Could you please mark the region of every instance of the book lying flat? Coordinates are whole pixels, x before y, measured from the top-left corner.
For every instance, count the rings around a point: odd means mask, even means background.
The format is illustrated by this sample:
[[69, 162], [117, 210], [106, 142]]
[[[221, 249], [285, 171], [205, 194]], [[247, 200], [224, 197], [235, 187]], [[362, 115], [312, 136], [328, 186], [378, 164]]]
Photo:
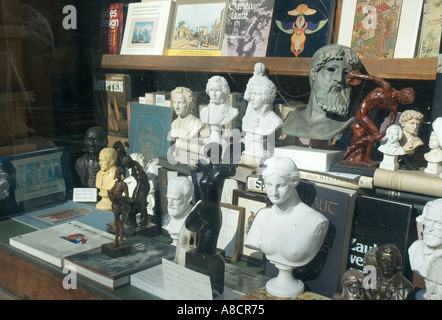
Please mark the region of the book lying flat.
[[163, 243], [151, 238], [140, 236], [135, 236], [125, 240], [125, 243], [131, 247], [131, 253], [120, 257], [112, 258], [102, 252], [101, 248], [96, 248], [66, 257], [63, 261], [63, 267], [74, 267], [78, 274], [112, 289], [115, 289], [130, 283], [130, 275], [153, 266], [160, 264], [163, 258], [169, 260], [174, 259], [176, 247]]
[[62, 267], [62, 259], [67, 256], [99, 247], [103, 244], [114, 240], [114, 236], [106, 232], [97, 229], [78, 221], [72, 221], [63, 224], [39, 230], [22, 235], [13, 237], [9, 239], [9, 244], [16, 248], [59, 267]]
[[68, 200], [64, 202], [50, 207], [32, 211], [12, 218], [12, 219], [35, 228], [38, 229], [43, 229], [57, 225], [63, 224], [69, 221], [78, 221], [85, 224], [102, 231], [106, 231], [106, 225], [109, 223], [114, 221], [114, 216], [112, 212], [98, 209], [92, 206]]

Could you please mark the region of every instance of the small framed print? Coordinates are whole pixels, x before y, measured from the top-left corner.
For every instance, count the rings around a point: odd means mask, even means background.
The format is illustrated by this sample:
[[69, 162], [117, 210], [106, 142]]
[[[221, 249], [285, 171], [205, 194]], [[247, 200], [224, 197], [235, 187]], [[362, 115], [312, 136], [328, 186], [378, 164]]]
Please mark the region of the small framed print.
[[232, 262], [237, 262], [241, 252], [244, 238], [243, 237], [244, 224], [245, 212], [245, 208], [238, 206], [232, 205], [225, 203], [221, 203], [221, 208], [223, 217], [222, 224], [218, 240], [217, 247], [225, 251], [225, 258]]
[[[245, 208], [245, 219], [243, 229], [243, 235], [244, 239], [245, 239], [256, 215], [260, 209], [272, 205], [266, 194], [257, 193], [238, 189], [234, 189], [233, 192], [233, 199], [232, 201], [233, 205], [240, 206]], [[246, 262], [260, 266], [265, 266], [265, 258], [263, 253], [259, 250], [252, 249], [248, 248], [243, 245], [242, 248], [241, 260], [248, 261]]]
[[172, 21], [172, 26], [173, 34], [171, 34], [168, 55], [200, 55], [219, 56], [221, 52], [222, 43], [229, 1], [225, 0], [177, 0]]

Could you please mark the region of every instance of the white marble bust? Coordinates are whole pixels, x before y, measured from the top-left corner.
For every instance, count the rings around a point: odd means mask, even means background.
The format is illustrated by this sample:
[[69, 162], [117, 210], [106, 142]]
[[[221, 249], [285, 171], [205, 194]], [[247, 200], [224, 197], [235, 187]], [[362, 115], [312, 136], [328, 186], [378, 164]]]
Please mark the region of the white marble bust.
[[427, 275], [427, 270], [429, 262], [435, 257], [442, 257], [442, 198], [428, 202], [425, 206], [422, 215], [416, 218], [417, 222], [423, 225], [422, 239], [416, 240], [408, 249], [410, 264], [413, 271], [425, 278]]
[[399, 155], [404, 155], [406, 152], [400, 144], [400, 140], [403, 135], [402, 129], [400, 126], [393, 124], [387, 128], [386, 133], [387, 142], [381, 145], [378, 150], [384, 154], [382, 162], [379, 164], [379, 168], [381, 168], [393, 171], [399, 169], [399, 165], [398, 158]]
[[276, 87], [272, 81], [263, 76], [257, 78], [248, 85], [248, 91], [247, 98], [248, 104], [245, 115], [242, 121], [242, 131], [245, 133], [244, 140], [245, 149], [243, 154], [259, 158], [267, 157], [271, 156], [271, 148], [266, 147], [275, 147], [275, 131], [282, 127], [283, 121], [274, 111], [274, 107], [273, 103], [277, 92]]
[[273, 205], [259, 210], [251, 226], [245, 241], [245, 246], [262, 251], [268, 260], [278, 268], [279, 272], [277, 277], [267, 281], [266, 290], [271, 294], [278, 297], [294, 297], [304, 292], [304, 286], [303, 282], [293, 277], [292, 270], [296, 267], [304, 266], [313, 259], [321, 247], [328, 231], [329, 221], [320, 213], [303, 203], [297, 194], [296, 187], [300, 179], [296, 164], [288, 157], [271, 157], [265, 161], [261, 172], [266, 188], [266, 192]]
[[209, 125], [210, 133], [209, 137], [205, 139], [204, 143], [215, 142], [221, 142], [221, 130], [227, 125], [238, 115], [239, 111], [228, 103], [228, 99], [230, 94], [230, 88], [226, 79], [220, 76], [213, 76], [208, 81], [206, 87], [206, 92], [210, 98], [209, 104], [200, 111], [200, 118], [203, 123]]
[[246, 89], [244, 93], [244, 99], [247, 101], [249, 101], [250, 97], [250, 87], [253, 82], [263, 77], [266, 77], [265, 72], [266, 67], [265, 67], [264, 63], [260, 62], [257, 62], [254, 67], [254, 70], [253, 75], [249, 80], [246, 86]]
[[167, 231], [172, 239], [173, 240], [172, 245], [176, 246], [180, 231], [185, 221], [193, 206], [192, 203], [194, 195], [194, 187], [192, 182], [187, 176], [177, 176], [169, 180], [167, 187], [167, 201], [168, 205], [167, 208], [168, 212], [163, 219], [163, 229]]
[[427, 276], [425, 280], [425, 300], [442, 300], [442, 257], [436, 257], [430, 261], [427, 271]]
[[194, 94], [189, 88], [183, 87], [176, 87], [171, 93], [171, 100], [172, 106], [177, 117], [171, 124], [171, 137], [178, 139], [190, 139], [198, 136], [198, 133], [205, 127], [201, 120], [191, 113], [195, 106]]
[[418, 111], [414, 110], [406, 110], [401, 113], [399, 120], [401, 126], [403, 131], [403, 136], [401, 139], [401, 144], [407, 154], [415, 154], [415, 149], [424, 144], [422, 140], [417, 136], [419, 129], [423, 121], [423, 114]]

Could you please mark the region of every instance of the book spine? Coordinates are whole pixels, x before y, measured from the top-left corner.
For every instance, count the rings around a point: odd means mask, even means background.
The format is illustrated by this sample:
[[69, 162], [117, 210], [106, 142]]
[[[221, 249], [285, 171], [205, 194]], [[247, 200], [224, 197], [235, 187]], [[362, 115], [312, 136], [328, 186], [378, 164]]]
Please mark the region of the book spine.
[[413, 204], [425, 205], [427, 202], [437, 199], [434, 197], [428, 196], [414, 193], [399, 191], [381, 188], [376, 188], [375, 195], [377, 197], [386, 199], [391, 200], [405, 202]]
[[338, 186], [355, 189], [363, 188], [366, 189], [373, 189], [373, 177], [363, 176], [362, 175], [352, 179], [347, 177], [319, 173], [302, 170], [299, 170], [301, 179], [333, 185]]
[[435, 87], [434, 85], [435, 91], [434, 89], [433, 103], [431, 107], [431, 122], [433, 122], [438, 118], [442, 116], [442, 90], [439, 89], [442, 87], [442, 36], [441, 38], [439, 52], [438, 58], [437, 58]]
[[400, 170], [393, 171], [382, 169], [376, 169], [373, 179], [373, 185], [375, 188], [379, 187], [392, 190], [401, 191], [420, 194], [435, 197], [442, 197], [442, 179], [432, 175], [419, 172]]

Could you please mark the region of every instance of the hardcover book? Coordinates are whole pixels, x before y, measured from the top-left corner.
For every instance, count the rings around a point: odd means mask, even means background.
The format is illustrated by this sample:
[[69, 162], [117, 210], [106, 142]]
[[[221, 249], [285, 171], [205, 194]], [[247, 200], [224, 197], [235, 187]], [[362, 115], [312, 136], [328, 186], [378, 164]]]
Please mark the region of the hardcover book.
[[168, 40], [169, 35], [172, 31], [170, 24], [171, 15], [175, 1], [167, 0], [161, 1], [153, 1], [137, 3], [129, 3], [122, 45], [120, 54], [145, 55], [162, 55]]
[[119, 54], [120, 52], [123, 37], [124, 23], [125, 11], [125, 7], [128, 7], [123, 3], [113, 3], [105, 6], [100, 12], [99, 26], [98, 45], [98, 53], [103, 54]]
[[265, 57], [266, 55], [268, 46], [275, 0], [230, 0], [227, 14], [226, 23], [221, 52], [221, 56], [235, 56], [258, 57]]
[[101, 247], [94, 248], [90, 250], [68, 256], [63, 259], [63, 266], [73, 266], [76, 270], [78, 274], [112, 289], [115, 289], [130, 283], [130, 276], [135, 273], [154, 266], [160, 264], [163, 258], [171, 261], [175, 255], [175, 247], [155, 240], [151, 238], [138, 236], [125, 239], [125, 243], [131, 246], [131, 253], [124, 256], [112, 258], [101, 252]]
[[[347, 267], [347, 259], [349, 251], [351, 230], [356, 199], [357, 190], [312, 182], [301, 181], [297, 187], [298, 193], [302, 201], [324, 215], [329, 221], [329, 229], [323, 244], [320, 250], [313, 260], [305, 266], [297, 268], [293, 271], [295, 276], [302, 280], [308, 290], [327, 297], [332, 298], [335, 293], [341, 291], [341, 278]], [[266, 275], [276, 274], [277, 270], [273, 265], [267, 263]]]
[[131, 79], [129, 74], [117, 74], [99, 73], [94, 75], [93, 82], [93, 93], [97, 112], [99, 113], [99, 116], [103, 123], [103, 127], [108, 129], [108, 134], [112, 136], [128, 138], [129, 111], [128, 106], [131, 100]]
[[422, 10], [423, 0], [385, 0], [374, 2], [370, 1], [352, 0], [343, 1], [338, 39], [338, 43], [354, 48], [359, 56], [365, 58], [414, 58], [416, 49], [417, 37], [419, 29]]
[[312, 57], [315, 52], [320, 48], [331, 43], [334, 23], [335, 4], [336, 0], [321, 0], [307, 1], [297, 0], [295, 1], [276, 1], [272, 22], [271, 41], [267, 56], [274, 57]]
[[171, 144], [169, 134], [173, 117], [173, 108], [152, 105], [142, 104], [132, 102], [130, 105], [131, 120], [130, 118], [129, 145], [128, 154], [135, 153], [140, 153], [145, 157], [147, 161], [162, 156], [166, 156]]
[[441, 29], [442, 19], [441, 12], [442, 0], [424, 0], [420, 37], [419, 41], [418, 56], [420, 58], [437, 58], [439, 54], [439, 49], [441, 37]]
[[5, 199], [2, 210], [7, 215], [30, 211], [60, 203], [65, 201], [72, 196], [72, 183], [69, 147], [58, 147], [43, 150], [39, 150], [11, 155], [1, 157], [2, 166], [7, 175], [9, 186], [9, 196]]
[[69, 221], [78, 221], [100, 230], [105, 231], [106, 229], [106, 224], [114, 221], [114, 216], [112, 212], [98, 209], [92, 206], [68, 200], [64, 202], [53, 206], [32, 211], [13, 217], [14, 220], [30, 226], [37, 229], [43, 229], [57, 225], [63, 224]]
[[362, 195], [358, 195], [355, 208], [351, 237], [350, 251], [347, 260], [348, 264], [347, 267], [363, 271], [363, 259], [369, 249], [388, 243], [394, 244], [399, 250], [402, 256], [402, 272], [406, 277], [410, 277], [410, 270], [408, 254], [408, 248], [412, 241], [417, 240], [417, 236], [416, 232], [412, 232], [412, 224], [415, 224], [415, 214], [413, 211], [413, 205], [400, 202], [383, 199]]
[[196, 0], [176, 0], [175, 8], [172, 21], [171, 32], [168, 49], [165, 54], [168, 55], [193, 56], [220, 56], [228, 6], [228, 0], [206, 0], [202, 1]]
[[78, 221], [72, 221], [63, 224], [39, 230], [22, 235], [10, 238], [9, 244], [14, 247], [59, 267], [62, 267], [62, 259], [67, 256], [92, 249], [97, 248], [101, 248], [102, 244], [114, 241], [114, 236], [108, 233], [89, 226]]

